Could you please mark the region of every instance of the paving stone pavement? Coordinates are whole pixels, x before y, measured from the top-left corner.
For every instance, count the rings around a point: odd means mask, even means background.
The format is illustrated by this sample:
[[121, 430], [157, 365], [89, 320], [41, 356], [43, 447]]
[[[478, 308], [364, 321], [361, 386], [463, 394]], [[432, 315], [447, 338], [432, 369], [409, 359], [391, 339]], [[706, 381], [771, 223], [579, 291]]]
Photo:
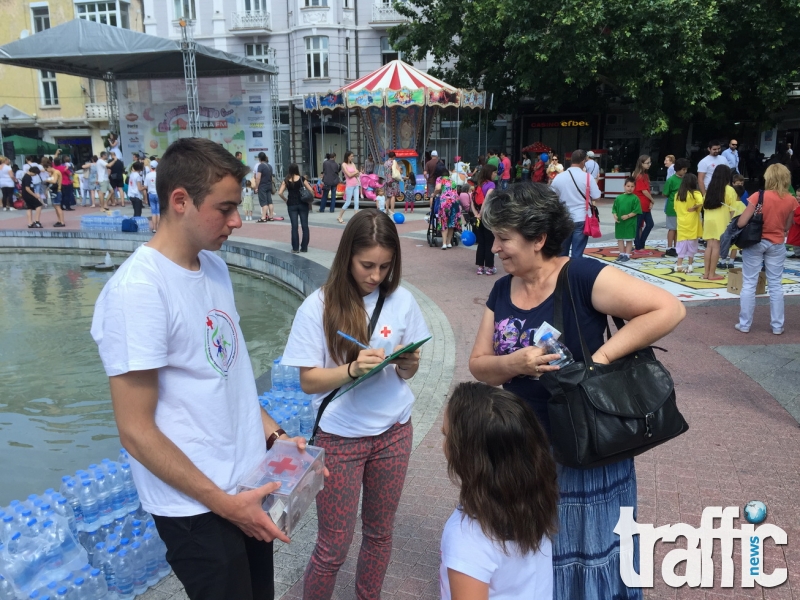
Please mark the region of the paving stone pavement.
[[[758, 303], [751, 333], [744, 335], [732, 329], [739, 310], [736, 300], [699, 303], [688, 307], [685, 321], [659, 344], [669, 351], [659, 357], [673, 375], [680, 408], [690, 425], [688, 433], [636, 458], [640, 523], [699, 525], [704, 506], [739, 506], [757, 498], [767, 503], [770, 521], [787, 531], [789, 543], [785, 546], [769, 545], [766, 550], [766, 571], [786, 567], [790, 580], [778, 588], [739, 589], [738, 569], [734, 589], [719, 588], [720, 557], [715, 549], [715, 589], [670, 588], [659, 582], [660, 563], [668, 551], [686, 544], [657, 544], [655, 551], [655, 586], [644, 594], [647, 599], [750, 598], [800, 600], [800, 429], [792, 413], [791, 376], [800, 342], [800, 312], [787, 297], [786, 333], [780, 337], [771, 335], [767, 306]], [[457, 489], [449, 482], [441, 449], [441, 408], [431, 426], [414, 450], [396, 521], [392, 560], [382, 594], [383, 598], [438, 598], [439, 536], [444, 523], [456, 504]], [[419, 237], [425, 226], [415, 219], [400, 227], [405, 282], [410, 282], [446, 315], [452, 335], [452, 346], [434, 350], [438, 361], [452, 360], [453, 382], [470, 379], [468, 360], [476, 328], [495, 277], [476, 277], [469, 248], [453, 252], [430, 249]], [[313, 530], [304, 527], [292, 543], [276, 553], [276, 566], [283, 570], [278, 583], [286, 598], [301, 598], [302, 588], [298, 580], [314, 542]], [[342, 228], [326, 213], [311, 229], [311, 248], [308, 256], [323, 261], [336, 249]], [[284, 222], [264, 225], [248, 224], [238, 234], [247, 241], [265, 243], [286, 249], [290, 231]], [[358, 530], [337, 584], [336, 598], [354, 598], [355, 558], [361, 537]], [[160, 600], [183, 598], [179, 583], [172, 577], [145, 597]], [[20, 218], [0, 220], [0, 228], [22, 228]], [[311, 523], [315, 515], [310, 510], [305, 524]], [[788, 362], [773, 369], [782, 359]], [[738, 560], [738, 543], [733, 556]]]

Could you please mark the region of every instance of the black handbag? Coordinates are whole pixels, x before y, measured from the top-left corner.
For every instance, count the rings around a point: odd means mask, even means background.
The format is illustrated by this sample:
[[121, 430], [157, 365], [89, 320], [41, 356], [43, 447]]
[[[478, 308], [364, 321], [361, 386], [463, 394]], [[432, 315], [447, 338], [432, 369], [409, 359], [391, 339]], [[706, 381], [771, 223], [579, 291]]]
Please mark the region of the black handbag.
[[314, 202], [314, 197], [312, 193], [305, 186], [305, 179], [301, 177], [300, 200], [305, 203], [310, 205]]
[[[325, 410], [341, 388], [341, 386], [333, 390], [323, 399], [319, 408], [309, 441], [309, 445], [315, 445], [316, 437], [320, 421]], [[372, 313], [368, 327], [368, 333], [367, 340], [371, 339], [383, 306], [386, 297], [380, 294]]]
[[740, 229], [733, 239], [736, 246], [743, 249], [751, 247], [761, 242], [763, 229], [763, 202], [764, 190], [760, 190], [757, 203], [754, 214], [744, 227]]
[[[575, 362], [559, 370], [543, 374], [540, 380], [551, 395], [548, 404], [552, 444], [557, 462], [572, 468], [587, 469], [614, 463], [638, 455], [687, 431], [688, 425], [677, 407], [673, 381], [669, 372], [655, 357], [652, 346], [636, 351], [607, 365], [594, 363], [581, 333], [580, 324], [576, 323], [585, 362]], [[577, 318], [577, 313], [568, 278], [569, 261], [560, 272], [555, 293], [554, 327], [564, 332], [563, 295], [567, 294]], [[613, 318], [619, 329], [625, 324], [621, 319]]]

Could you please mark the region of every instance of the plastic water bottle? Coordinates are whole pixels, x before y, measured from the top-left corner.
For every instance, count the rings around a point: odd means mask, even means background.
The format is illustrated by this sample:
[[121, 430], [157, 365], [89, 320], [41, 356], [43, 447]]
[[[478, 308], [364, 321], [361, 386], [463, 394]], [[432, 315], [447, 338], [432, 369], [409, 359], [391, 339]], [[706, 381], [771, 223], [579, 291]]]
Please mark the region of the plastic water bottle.
[[55, 503], [51, 506], [54, 513], [64, 519], [67, 523], [71, 533], [77, 538], [78, 536], [78, 531], [75, 516], [72, 508], [65, 497], [58, 495], [55, 499]]
[[129, 552], [133, 573], [134, 594], [138, 595], [143, 594], [147, 589], [148, 585], [147, 580], [147, 570], [145, 552], [138, 541], [131, 544]]
[[129, 454], [125, 448], [121, 448], [119, 454], [117, 462], [120, 466], [123, 463], [129, 463], [130, 458]]
[[139, 500], [138, 493], [134, 482], [130, 468], [130, 464], [126, 462], [120, 465], [120, 470], [127, 499], [127, 506], [128, 510], [135, 509], [139, 506]]
[[98, 503], [93, 490], [91, 480], [87, 479], [83, 479], [79, 491], [79, 498], [83, 515], [84, 524], [84, 528], [93, 523], [97, 522], [99, 518], [99, 514]]
[[573, 356], [568, 348], [558, 340], [554, 338], [551, 332], [547, 332], [539, 339], [539, 346], [543, 348], [546, 354], [559, 354], [560, 358], [550, 362], [549, 364], [553, 366], [557, 366], [562, 368], [574, 362]]
[[102, 560], [102, 569], [110, 595], [116, 593], [116, 571], [115, 573], [117, 554], [117, 547], [114, 545], [107, 545], [107, 547], [103, 552], [101, 562]]
[[157, 584], [160, 578], [159, 573], [159, 568], [158, 549], [157, 544], [153, 536], [149, 533], [145, 533], [143, 537], [142, 545], [146, 568], [147, 580], [147, 584], [151, 587]]
[[99, 532], [99, 523], [95, 522], [87, 526], [87, 530], [81, 535], [80, 540], [81, 543], [88, 553], [89, 562], [92, 563], [93, 556], [97, 545], [103, 542], [102, 537]]
[[78, 489], [74, 480], [70, 477], [68, 481], [62, 487], [61, 495], [66, 499], [72, 511], [74, 517], [76, 530], [80, 531], [83, 527], [83, 513], [82, 508], [78, 494]]
[[87, 596], [87, 590], [85, 586], [85, 579], [82, 577], [77, 577], [73, 582], [73, 588], [70, 595], [70, 600], [89, 600]]
[[171, 568], [166, 558], [167, 547], [161, 538], [156, 536], [155, 538], [156, 554], [158, 561], [159, 576], [162, 578], [166, 577], [171, 572]]
[[300, 426], [299, 423], [299, 419], [297, 411], [292, 411], [289, 418], [285, 423], [287, 433], [291, 437], [296, 437], [299, 433]]
[[299, 413], [300, 429], [300, 435], [308, 440], [313, 432], [312, 430], [315, 422], [315, 417], [309, 401], [304, 401], [301, 409]]
[[16, 600], [15, 592], [12, 584], [1, 575], [0, 576], [0, 600]]
[[66, 600], [70, 591], [70, 589], [66, 586], [62, 586], [57, 589], [56, 595], [56, 599], [59, 600]]
[[86, 598], [92, 600], [108, 600], [109, 596], [109, 591], [105, 579], [101, 570], [96, 568], [91, 570], [89, 578], [86, 582]]
[[15, 526], [15, 517], [9, 514], [4, 516], [0, 525], [0, 542], [7, 543], [11, 538], [13, 534], [17, 532], [17, 528]]
[[99, 521], [102, 524], [107, 524], [113, 522], [112, 507], [112, 495], [107, 481], [102, 471], [98, 469], [95, 472], [95, 487], [97, 494], [98, 501]]
[[119, 600], [128, 600], [134, 598], [133, 571], [131, 561], [128, 554], [128, 550], [121, 549], [117, 554], [114, 567], [116, 584], [115, 588], [118, 595]]
[[127, 502], [127, 495], [125, 489], [124, 482], [121, 475], [115, 466], [111, 466], [108, 470], [106, 479], [110, 493], [111, 506], [113, 518], [117, 518], [125, 515], [125, 511]]

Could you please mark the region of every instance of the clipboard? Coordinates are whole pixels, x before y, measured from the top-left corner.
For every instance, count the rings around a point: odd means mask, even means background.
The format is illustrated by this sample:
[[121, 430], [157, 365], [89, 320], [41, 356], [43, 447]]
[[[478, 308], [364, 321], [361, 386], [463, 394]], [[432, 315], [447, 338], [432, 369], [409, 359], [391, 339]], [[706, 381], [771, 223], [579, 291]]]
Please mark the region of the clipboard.
[[387, 357], [378, 365], [354, 381], [347, 387], [340, 390], [332, 400], [336, 399], [357, 386], [380, 372], [393, 360], [397, 358], [402, 354], [414, 351], [432, 338], [432, 335], [420, 341], [415, 342], [404, 347], [393, 353]]

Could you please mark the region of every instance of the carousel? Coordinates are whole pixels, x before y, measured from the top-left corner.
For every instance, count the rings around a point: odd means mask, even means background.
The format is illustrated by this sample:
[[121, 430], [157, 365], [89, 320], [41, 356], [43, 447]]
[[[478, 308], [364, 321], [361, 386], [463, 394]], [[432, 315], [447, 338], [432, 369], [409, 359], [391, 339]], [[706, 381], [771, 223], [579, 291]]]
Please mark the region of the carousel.
[[389, 151], [394, 151], [402, 172], [404, 187], [414, 186], [416, 200], [423, 200], [425, 192], [424, 163], [426, 146], [440, 108], [481, 109], [485, 107], [486, 95], [484, 91], [458, 89], [399, 60], [394, 60], [375, 71], [337, 90], [321, 94], [312, 94], [304, 97], [304, 111], [312, 112], [356, 111], [366, 133], [368, 151], [376, 160], [376, 174], [362, 177], [363, 194], [366, 198], [374, 200], [374, 191], [383, 175], [383, 163]]

